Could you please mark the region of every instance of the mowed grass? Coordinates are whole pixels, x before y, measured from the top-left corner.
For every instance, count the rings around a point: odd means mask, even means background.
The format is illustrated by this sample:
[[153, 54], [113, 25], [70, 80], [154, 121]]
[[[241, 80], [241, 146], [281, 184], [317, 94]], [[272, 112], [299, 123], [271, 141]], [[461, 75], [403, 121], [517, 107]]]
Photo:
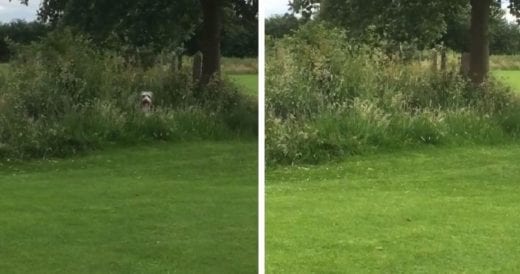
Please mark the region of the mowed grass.
[[267, 273], [520, 273], [520, 154], [520, 144], [496, 147], [426, 149], [421, 151], [354, 157], [344, 162], [320, 166], [281, 168], [269, 172], [267, 178]]
[[520, 94], [520, 70], [496, 70], [491, 73], [496, 77], [501, 80], [506, 84], [510, 86], [514, 91]]
[[248, 94], [256, 97], [258, 94], [258, 75], [256, 74], [239, 74], [237, 75], [231, 75], [230, 78], [238, 85], [244, 88], [244, 91]]
[[0, 167], [0, 272], [7, 273], [257, 273], [257, 168], [256, 143], [251, 142], [163, 144], [157, 144], [129, 149], [112, 149], [89, 156], [61, 160], [11, 164], [4, 162]]

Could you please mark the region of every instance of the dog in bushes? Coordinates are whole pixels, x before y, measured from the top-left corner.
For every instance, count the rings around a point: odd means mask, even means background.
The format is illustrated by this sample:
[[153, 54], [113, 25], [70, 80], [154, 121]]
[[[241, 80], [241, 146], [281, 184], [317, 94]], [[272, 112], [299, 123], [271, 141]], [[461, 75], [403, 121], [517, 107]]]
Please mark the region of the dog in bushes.
[[138, 105], [139, 103], [139, 108], [143, 113], [148, 114], [152, 111], [154, 106], [153, 101], [153, 92], [149, 91], [141, 91], [139, 96], [139, 100]]

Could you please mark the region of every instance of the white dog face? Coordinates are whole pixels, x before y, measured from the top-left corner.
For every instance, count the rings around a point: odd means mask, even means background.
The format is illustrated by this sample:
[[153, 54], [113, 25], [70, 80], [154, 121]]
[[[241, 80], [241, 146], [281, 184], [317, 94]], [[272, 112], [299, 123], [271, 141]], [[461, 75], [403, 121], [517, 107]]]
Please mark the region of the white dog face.
[[150, 112], [153, 106], [153, 92], [149, 91], [141, 91], [140, 96], [140, 107], [143, 112]]

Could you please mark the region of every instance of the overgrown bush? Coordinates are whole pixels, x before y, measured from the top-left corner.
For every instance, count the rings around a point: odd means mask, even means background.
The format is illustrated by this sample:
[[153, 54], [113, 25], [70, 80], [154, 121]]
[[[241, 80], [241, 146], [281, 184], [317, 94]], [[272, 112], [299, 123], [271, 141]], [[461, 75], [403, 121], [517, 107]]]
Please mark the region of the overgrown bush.
[[[257, 108], [255, 100], [241, 95], [235, 86], [224, 81], [213, 83], [203, 90], [193, 84], [189, 69], [175, 71], [160, 65], [144, 68], [133, 66], [115, 53], [96, 51], [90, 41], [67, 31], [52, 33], [41, 42], [18, 48], [18, 55], [9, 66], [9, 75], [0, 76], [4, 81], [0, 86], [0, 159], [10, 158], [19, 159], [47, 156], [60, 156], [100, 147], [110, 143], [132, 143], [150, 140], [216, 140], [241, 137], [249, 138], [256, 135], [257, 119]], [[137, 107], [138, 93], [143, 90], [154, 91], [154, 112], [147, 114], [142, 113]]]
[[269, 164], [314, 163], [377, 150], [429, 145], [472, 143], [497, 143], [518, 137], [520, 130], [520, 103], [506, 87], [491, 81], [480, 87], [475, 87], [455, 70], [435, 72], [423, 66], [397, 60], [390, 61], [381, 50], [368, 48], [362, 45], [353, 45], [341, 31], [319, 23], [312, 23], [306, 25], [292, 35], [273, 42], [267, 53], [266, 76], [266, 153]]

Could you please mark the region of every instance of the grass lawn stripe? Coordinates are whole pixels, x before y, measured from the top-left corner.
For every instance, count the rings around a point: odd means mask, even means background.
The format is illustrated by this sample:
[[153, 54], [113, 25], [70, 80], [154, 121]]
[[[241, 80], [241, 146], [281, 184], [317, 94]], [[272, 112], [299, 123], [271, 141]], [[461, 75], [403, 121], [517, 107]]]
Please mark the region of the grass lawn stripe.
[[112, 149], [83, 157], [49, 161], [36, 161], [20, 164], [3, 163], [0, 167], [0, 269], [6, 273], [254, 273], [257, 268], [257, 175], [256, 142], [212, 143], [157, 144], [127, 149]]
[[355, 157], [343, 162], [320, 166], [280, 168], [269, 172], [267, 178], [267, 273], [488, 273], [492, 272], [509, 273], [520, 273], [520, 202], [520, 168], [520, 144], [495, 147], [477, 147], [426, 149], [420, 151]]

